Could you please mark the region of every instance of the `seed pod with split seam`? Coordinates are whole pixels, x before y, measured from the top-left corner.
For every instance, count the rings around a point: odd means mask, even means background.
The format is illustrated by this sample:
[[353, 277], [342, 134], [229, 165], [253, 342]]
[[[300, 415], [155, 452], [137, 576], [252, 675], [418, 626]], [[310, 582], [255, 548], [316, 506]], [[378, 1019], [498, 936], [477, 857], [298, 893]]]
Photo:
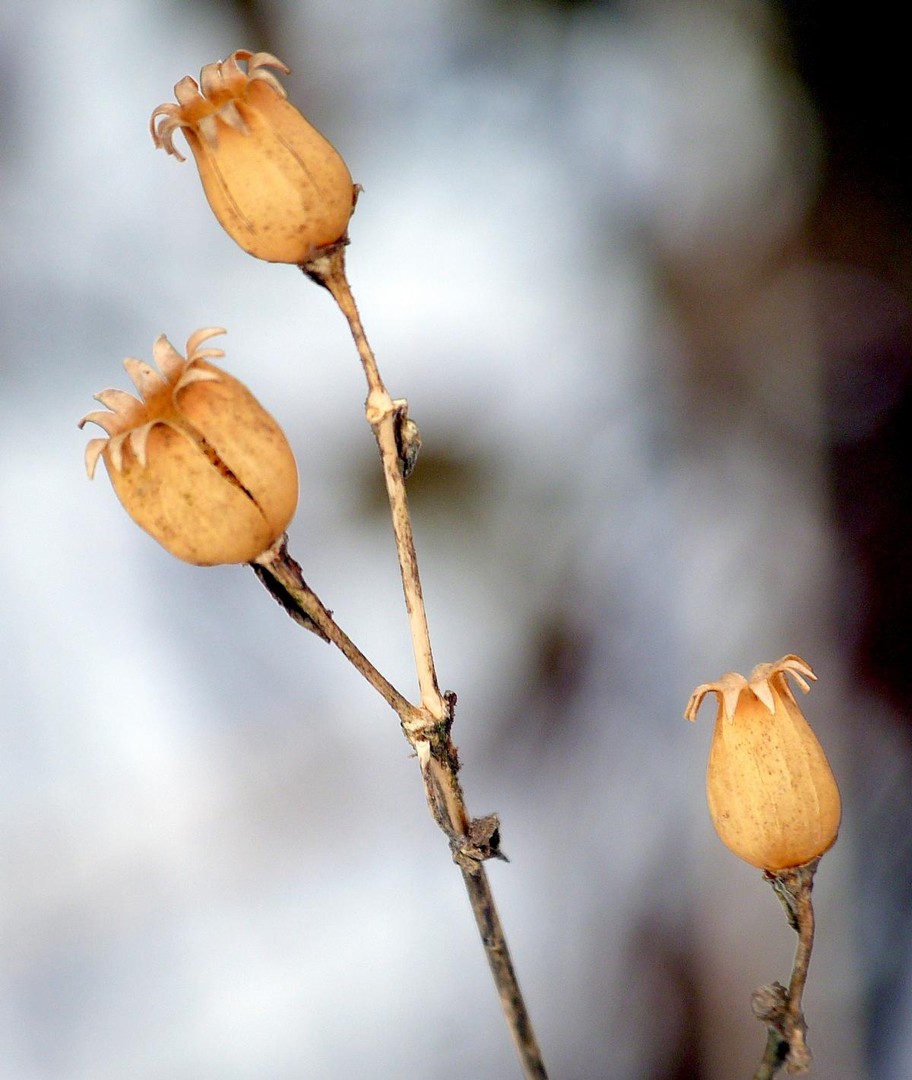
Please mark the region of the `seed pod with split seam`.
[[91, 411], [79, 424], [97, 423], [109, 437], [92, 439], [86, 449], [86, 468], [91, 478], [101, 457], [121, 503], [136, 522], [177, 558], [199, 565], [249, 562], [262, 553], [284, 533], [296, 509], [298, 490], [296, 460], [280, 427], [241, 383], [208, 361], [223, 354], [222, 350], [200, 345], [223, 330], [211, 328], [197, 331], [188, 341], [186, 359], [161, 335], [152, 350], [160, 371], [135, 358], [123, 362], [143, 400], [120, 390], [107, 390], [95, 396], [109, 411]]

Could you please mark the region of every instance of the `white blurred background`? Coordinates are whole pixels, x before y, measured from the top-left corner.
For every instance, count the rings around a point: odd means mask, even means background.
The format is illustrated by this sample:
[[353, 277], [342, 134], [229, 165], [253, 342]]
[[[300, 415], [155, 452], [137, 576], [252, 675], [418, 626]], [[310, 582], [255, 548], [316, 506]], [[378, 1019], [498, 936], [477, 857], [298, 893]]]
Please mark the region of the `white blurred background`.
[[818, 940], [805, 999], [817, 1080], [901, 1080], [911, 1074], [909, 719], [896, 702], [910, 642], [896, 603], [910, 589], [906, 559], [883, 541], [908, 495], [902, 434], [909, 404], [909, 232], [901, 205], [844, 159], [818, 90], [827, 47], [816, 35], [820, 7], [756, 2], [509, 3], [499, 0], [264, 0], [258, 3], [36, 0], [0, 9], [4, 426], [0, 434], [0, 1074], [9, 1080], [489, 1079], [519, 1075], [461, 883], [425, 806], [417, 767], [392, 715], [328, 647], [293, 626], [245, 568], [198, 569], [176, 562], [130, 522], [104, 478], [85, 480], [78, 420], [104, 386], [128, 387], [122, 357], [145, 357], [162, 331], [180, 348], [198, 326], [227, 326], [225, 363], [282, 422], [298, 455], [303, 491], [290, 549], [341, 624], [406, 694], [414, 692], [411, 656], [375, 447], [362, 415], [363, 379], [344, 322], [327, 297], [292, 268], [256, 263], [225, 237], [206, 207], [195, 169], [153, 150], [146, 121], [179, 78], [242, 47], [273, 52], [290, 66], [289, 96], [341, 151], [364, 190], [350, 232], [349, 273], [390, 392], [408, 398], [425, 443], [410, 492], [440, 681], [460, 697], [455, 731], [471, 811], [500, 813], [507, 864], [489, 871], [530, 1008], [554, 1080], [732, 1080], [757, 1068], [765, 1037], [748, 1004], [757, 985], [788, 978], [794, 941], [771, 890], [715, 839], [702, 791], [713, 709], [690, 728], [681, 715], [693, 685], [797, 651], [818, 670], [805, 710], [833, 761], [846, 798], [843, 835], [817, 875]]

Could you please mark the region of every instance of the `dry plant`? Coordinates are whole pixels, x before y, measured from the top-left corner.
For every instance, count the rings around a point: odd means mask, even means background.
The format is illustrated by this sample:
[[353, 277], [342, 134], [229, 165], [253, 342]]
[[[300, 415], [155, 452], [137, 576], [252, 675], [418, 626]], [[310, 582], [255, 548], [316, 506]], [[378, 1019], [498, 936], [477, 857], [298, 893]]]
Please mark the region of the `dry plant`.
[[[89, 441], [85, 459], [90, 477], [101, 458], [122, 504], [133, 519], [172, 554], [193, 564], [247, 563], [294, 621], [336, 646], [393, 709], [419, 764], [428, 805], [461, 872], [510, 1032], [527, 1079], [547, 1076], [483, 863], [502, 856], [497, 816], [472, 818], [465, 804], [452, 730], [456, 697], [438, 686], [405, 487], [421, 446], [418, 430], [405, 402], [387, 391], [359, 317], [344, 267], [349, 225], [359, 191], [340, 155], [288, 101], [275, 72], [289, 70], [271, 54], [239, 51], [202, 69], [200, 83], [187, 76], [174, 86], [177, 103], [162, 104], [152, 112], [150, 126], [154, 144], [183, 161], [172, 139], [180, 129], [195, 159], [207, 199], [220, 224], [245, 251], [262, 260], [294, 265], [330, 293], [348, 322], [367, 383], [365, 414], [378, 446], [400, 567], [420, 698], [413, 703], [387, 680], [342, 630], [287, 550], [286, 530], [297, 508], [298, 482], [294, 456], [280, 427], [243, 385], [211, 362], [225, 354], [205, 342], [224, 330], [209, 327], [192, 334], [182, 356], [163, 335], [152, 348], [157, 368], [134, 358], [124, 363], [140, 397], [109, 389], [96, 396], [105, 409], [92, 411], [80, 423], [98, 423], [107, 436]], [[705, 694], [717, 692], [720, 704], [707, 781], [712, 815], [722, 838], [739, 856], [762, 868], [775, 887], [800, 938], [795, 970], [788, 989], [774, 983], [755, 994], [755, 1012], [770, 1028], [767, 1052], [757, 1078], [772, 1076], [784, 1063], [793, 1072], [807, 1068], [801, 997], [814, 932], [810, 888], [817, 860], [835, 840], [840, 811], [838, 791], [818, 743], [798, 710], [785, 678], [788, 672], [804, 687], [814, 673], [795, 656], [756, 669], [749, 681], [733, 674], [697, 688], [685, 714], [692, 720]]]

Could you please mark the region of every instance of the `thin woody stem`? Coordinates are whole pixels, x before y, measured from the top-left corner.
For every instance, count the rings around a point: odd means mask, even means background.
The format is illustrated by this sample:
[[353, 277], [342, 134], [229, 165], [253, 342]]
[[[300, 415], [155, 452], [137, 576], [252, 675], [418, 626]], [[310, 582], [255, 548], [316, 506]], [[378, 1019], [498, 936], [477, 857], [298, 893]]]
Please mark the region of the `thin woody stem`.
[[484, 859], [501, 858], [497, 817], [470, 819], [458, 778], [458, 755], [450, 735], [456, 695], [441, 693], [435, 669], [404, 480], [414, 460], [400, 439], [408, 419], [406, 401], [392, 399], [382, 380], [346, 276], [343, 241], [321, 251], [300, 269], [330, 292], [348, 322], [362, 365], [369, 390], [364, 413], [378, 443], [390, 508], [422, 705], [417, 717], [401, 718], [404, 732], [417, 753], [431, 815], [448, 838], [455, 862], [460, 866], [489, 965], [526, 1080], [548, 1079], [483, 865]]
[[547, 1080], [547, 1074], [535, 1033], [518, 982], [506, 940], [484, 867], [479, 863], [476, 869], [462, 867], [463, 877], [504, 1013], [526, 1080]]
[[777, 983], [759, 989], [754, 996], [754, 1012], [768, 1027], [768, 1038], [763, 1059], [753, 1080], [770, 1080], [784, 1065], [790, 1074], [801, 1074], [809, 1071], [811, 1056], [806, 1040], [807, 1025], [802, 1008], [802, 1001], [814, 939], [815, 919], [812, 898], [813, 879], [819, 860], [815, 859], [806, 864], [776, 872], [765, 872], [785, 911], [790, 924], [799, 936], [788, 989]]
[[[455, 749], [449, 739], [447, 723], [425, 731], [429, 738], [419, 740], [416, 746], [432, 815], [449, 838], [454, 860], [459, 865], [503, 1010], [526, 1080], [547, 1080], [546, 1070], [519, 984], [483, 861], [488, 858], [501, 858], [497, 817], [469, 821], [456, 775], [459, 767]], [[414, 746], [412, 732], [419, 730], [420, 712], [388, 682], [340, 628], [331, 613], [304, 580], [300, 566], [287, 551], [287, 537], [283, 537], [250, 564], [263, 584], [294, 620], [336, 646], [397, 713], [407, 736]], [[452, 717], [452, 699], [445, 702]], [[453, 827], [453, 820], [460, 822], [459, 830]]]
[[388, 703], [402, 720], [403, 725], [417, 722], [418, 711], [374, 666], [337, 624], [331, 613], [304, 580], [299, 564], [287, 552], [287, 537], [282, 536], [272, 547], [255, 559], [251, 565], [259, 578], [278, 602], [300, 623], [337, 647], [370, 684]]
[[437, 722], [446, 717], [446, 706], [437, 679], [419, 573], [403, 472], [397, 439], [397, 426], [405, 418], [406, 402], [392, 399], [381, 378], [373, 352], [367, 339], [345, 271], [343, 243], [328, 249], [303, 268], [307, 274], [328, 289], [348, 322], [365, 374], [368, 390], [365, 414], [377, 441], [380, 452], [400, 567], [422, 705]]
[[796, 1022], [802, 1015], [802, 997], [806, 982], [809, 963], [813, 946], [815, 930], [815, 918], [811, 893], [812, 885], [809, 879], [806, 884], [802, 883], [798, 891], [797, 900], [796, 920], [798, 925], [797, 930], [799, 937], [789, 987], [789, 1003], [792, 1016]]
[[788, 1046], [775, 1030], [770, 1028], [768, 1032], [764, 1055], [760, 1065], [754, 1075], [753, 1080], [772, 1080], [783, 1065]]

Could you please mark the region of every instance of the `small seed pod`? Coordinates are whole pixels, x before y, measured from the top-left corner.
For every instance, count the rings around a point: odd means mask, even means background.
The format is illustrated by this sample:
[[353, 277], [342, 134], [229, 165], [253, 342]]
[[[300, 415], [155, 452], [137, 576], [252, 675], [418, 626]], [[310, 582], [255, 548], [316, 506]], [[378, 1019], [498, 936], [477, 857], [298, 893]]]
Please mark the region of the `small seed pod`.
[[717, 694], [718, 710], [707, 772], [707, 795], [711, 817], [722, 841], [738, 856], [754, 866], [773, 872], [800, 865], [824, 854], [836, 841], [841, 817], [840, 794], [826, 755], [798, 706], [786, 677], [790, 674], [805, 693], [810, 689], [807, 680], [816, 678], [811, 668], [796, 655], [789, 655], [774, 663], [757, 665], [749, 679], [733, 672], [695, 688], [684, 715], [692, 722], [706, 693]]
[[242, 384], [207, 360], [225, 355], [221, 349], [200, 347], [204, 341], [224, 330], [212, 328], [197, 331], [187, 342], [187, 358], [181, 357], [162, 334], [152, 351], [161, 373], [140, 360], [128, 358], [123, 363], [142, 399], [112, 388], [95, 396], [109, 411], [91, 411], [79, 424], [94, 423], [103, 428], [109, 437], [90, 440], [85, 457], [88, 476], [92, 478], [99, 458], [103, 460], [116, 493], [132, 519], [177, 558], [198, 565], [249, 562], [270, 547], [285, 531], [295, 511], [299, 491], [294, 456], [280, 427]]
[[225, 60], [202, 67], [199, 84], [188, 75], [173, 87], [178, 102], [159, 105], [151, 115], [150, 128], [154, 143], [180, 160], [185, 160], [172, 143], [175, 131], [181, 128], [193, 153], [208, 201], [220, 224], [243, 249], [262, 260], [303, 265], [321, 248], [343, 240], [354, 207], [355, 187], [345, 162], [331, 144], [286, 99], [286, 92], [270, 68], [288, 73], [289, 69], [271, 54], [238, 50]]

